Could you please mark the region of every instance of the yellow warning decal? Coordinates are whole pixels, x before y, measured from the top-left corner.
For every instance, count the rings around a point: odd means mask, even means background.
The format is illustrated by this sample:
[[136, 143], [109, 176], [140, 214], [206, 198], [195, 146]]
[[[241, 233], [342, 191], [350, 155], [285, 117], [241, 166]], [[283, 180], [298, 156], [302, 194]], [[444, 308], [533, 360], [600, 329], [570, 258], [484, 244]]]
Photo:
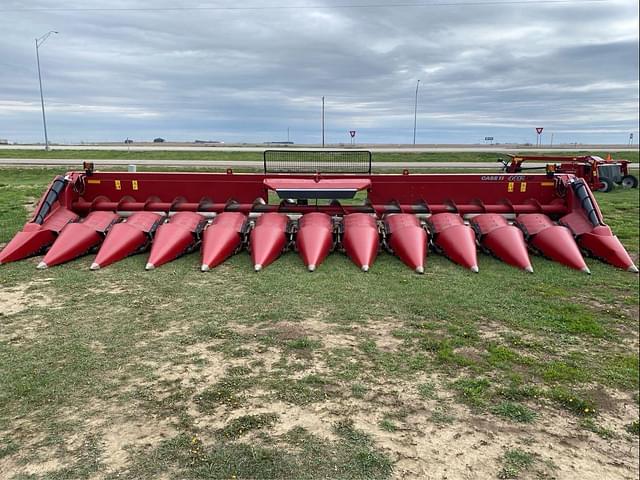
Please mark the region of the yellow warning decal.
[[514, 182], [509, 182], [508, 185], [508, 192], [510, 193], [514, 192]]
[[101, 180], [93, 179], [88, 179], [87, 182], [89, 184], [100, 184], [101, 182]]
[[136, 180], [132, 180], [132, 189], [134, 190], [138, 190], [138, 181]]
[[553, 182], [542, 182], [540, 185], [543, 187], [551, 187], [555, 186], [555, 183]]
[[526, 192], [527, 188], [527, 184], [526, 182], [522, 182], [520, 188], [520, 192], [522, 193]]
[[115, 180], [115, 186], [116, 190], [121, 190], [121, 181], [119, 180]]

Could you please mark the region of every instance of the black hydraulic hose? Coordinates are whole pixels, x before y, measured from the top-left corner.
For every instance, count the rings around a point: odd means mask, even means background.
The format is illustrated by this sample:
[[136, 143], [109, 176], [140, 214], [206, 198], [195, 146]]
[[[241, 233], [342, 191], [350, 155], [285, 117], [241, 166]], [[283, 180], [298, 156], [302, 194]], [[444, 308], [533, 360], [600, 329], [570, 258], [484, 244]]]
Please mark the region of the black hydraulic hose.
[[35, 216], [33, 222], [41, 225], [49, 213], [53, 205], [58, 199], [66, 185], [67, 181], [64, 177], [58, 176], [54, 180], [43, 201], [39, 210]]
[[597, 210], [589, 193], [585, 183], [583, 179], [579, 179], [571, 183], [574, 192], [580, 201], [582, 207], [585, 211], [589, 220], [594, 226], [598, 226], [602, 225]]

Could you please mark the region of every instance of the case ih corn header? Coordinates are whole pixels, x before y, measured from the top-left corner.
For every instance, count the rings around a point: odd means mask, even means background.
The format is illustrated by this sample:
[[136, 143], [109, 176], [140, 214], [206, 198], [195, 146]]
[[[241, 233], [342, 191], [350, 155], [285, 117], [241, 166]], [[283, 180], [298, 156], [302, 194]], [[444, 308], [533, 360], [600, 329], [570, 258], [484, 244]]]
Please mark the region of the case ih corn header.
[[381, 247], [391, 252], [413, 270], [422, 274], [429, 249], [474, 272], [478, 271], [477, 248], [517, 268], [533, 273], [529, 252], [539, 254], [577, 270], [589, 273], [583, 253], [633, 273], [638, 271], [627, 252], [605, 223], [587, 182], [570, 174], [408, 174], [372, 174], [370, 152], [328, 152], [266, 151], [264, 173], [145, 173], [95, 172], [89, 163], [84, 170], [56, 177], [38, 204], [34, 216], [0, 253], [0, 264], [46, 253], [38, 268], [52, 267], [97, 250], [91, 269], [101, 269], [130, 255], [150, 251], [146, 267], [149, 271], [199, 248], [201, 252], [201, 271], [208, 271], [243, 249], [249, 249], [255, 271], [261, 271], [287, 249], [296, 249], [308, 270], [313, 272], [333, 250], [343, 251], [363, 272], [371, 268]]

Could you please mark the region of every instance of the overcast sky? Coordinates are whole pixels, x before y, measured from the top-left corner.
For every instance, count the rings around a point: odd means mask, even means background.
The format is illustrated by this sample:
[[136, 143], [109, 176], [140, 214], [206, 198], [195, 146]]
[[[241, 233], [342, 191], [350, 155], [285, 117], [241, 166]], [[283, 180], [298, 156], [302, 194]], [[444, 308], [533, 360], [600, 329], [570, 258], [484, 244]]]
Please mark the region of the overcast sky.
[[[56, 142], [147, 140], [160, 136], [170, 140], [274, 141], [289, 138], [299, 144], [320, 142], [321, 96], [326, 96], [327, 142], [348, 142], [348, 130], [357, 130], [357, 141], [370, 143], [412, 143], [416, 81], [420, 79], [417, 143], [476, 143], [491, 135], [498, 142], [535, 142], [535, 127], [545, 127], [544, 143], [553, 142], [626, 143], [632, 131], [638, 141], [639, 78], [638, 51], [638, 0], [543, 2], [536, 0], [503, 3], [480, 0], [350, 0], [176, 1], [110, 0], [0, 0], [0, 138], [23, 142], [43, 141], [34, 39], [50, 30], [59, 30], [40, 47], [41, 64], [50, 140]], [[211, 8], [170, 10], [174, 5]], [[123, 10], [92, 10], [106, 6]]]

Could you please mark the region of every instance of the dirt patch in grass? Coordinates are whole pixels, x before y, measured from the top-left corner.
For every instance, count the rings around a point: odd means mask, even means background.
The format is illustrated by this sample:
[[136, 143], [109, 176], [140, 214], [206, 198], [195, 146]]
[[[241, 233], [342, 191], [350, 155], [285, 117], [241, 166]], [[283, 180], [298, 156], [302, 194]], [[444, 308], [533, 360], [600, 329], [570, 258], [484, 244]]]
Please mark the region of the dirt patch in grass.
[[135, 420], [123, 418], [114, 420], [100, 429], [101, 443], [103, 448], [102, 459], [103, 463], [108, 466], [107, 471], [119, 470], [127, 465], [131, 451], [150, 450], [156, 447], [163, 441], [176, 434], [176, 430], [164, 420], [150, 418], [146, 419], [139, 417]]
[[41, 287], [51, 280], [41, 280], [21, 284], [11, 287], [3, 287], [0, 291], [0, 316], [8, 316], [20, 313], [32, 307], [50, 307], [53, 303], [53, 299], [44, 294], [42, 290], [38, 289], [37, 293], [28, 291], [33, 287]]

